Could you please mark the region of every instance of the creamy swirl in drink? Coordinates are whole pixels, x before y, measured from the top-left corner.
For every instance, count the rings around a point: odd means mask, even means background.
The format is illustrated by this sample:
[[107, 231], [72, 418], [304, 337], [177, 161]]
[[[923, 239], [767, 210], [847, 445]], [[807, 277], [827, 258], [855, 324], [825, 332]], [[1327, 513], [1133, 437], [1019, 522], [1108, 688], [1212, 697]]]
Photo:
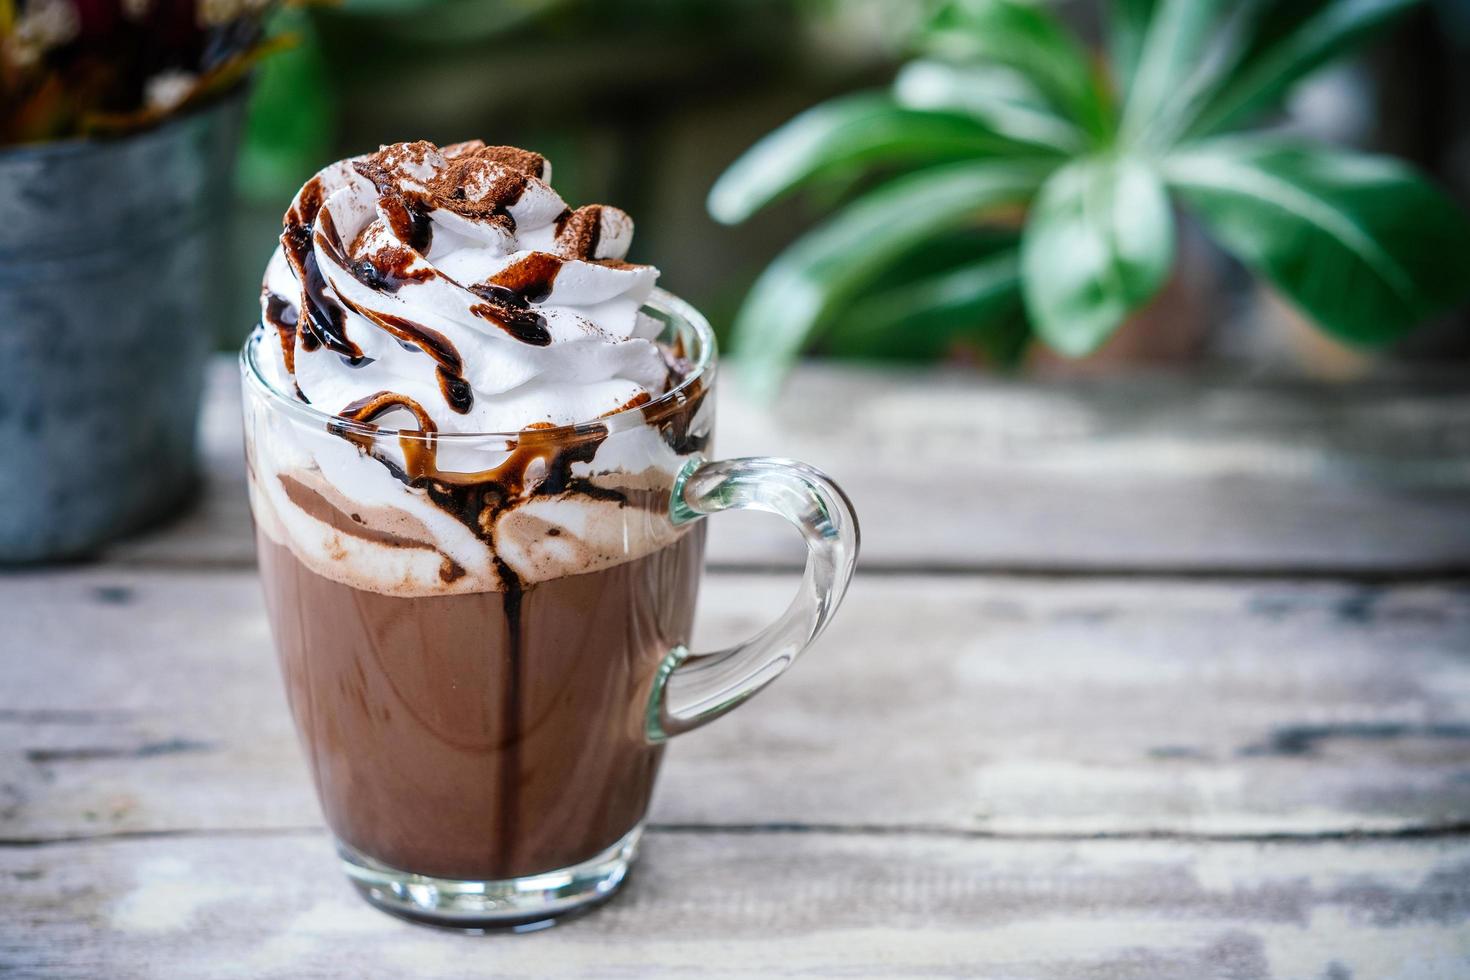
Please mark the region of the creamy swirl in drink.
[[[263, 283], [259, 370], [269, 386], [347, 424], [329, 430], [300, 419], [255, 419], [272, 431], [253, 437], [253, 505], [263, 534], [291, 549], [311, 570], [344, 584], [390, 595], [424, 595], [502, 590], [603, 568], [653, 552], [678, 536], [667, 518], [667, 489], [684, 456], [700, 448], [708, 425], [699, 391], [679, 388], [689, 366], [658, 338], [664, 323], [644, 311], [658, 277], [656, 268], [624, 262], [634, 227], [626, 213], [600, 204], [571, 209], [549, 185], [550, 165], [534, 152], [473, 142], [444, 147], [416, 141], [332, 164], [310, 179], [292, 202]], [[373, 434], [399, 429], [396, 442]], [[498, 440], [473, 433], [514, 433]]]

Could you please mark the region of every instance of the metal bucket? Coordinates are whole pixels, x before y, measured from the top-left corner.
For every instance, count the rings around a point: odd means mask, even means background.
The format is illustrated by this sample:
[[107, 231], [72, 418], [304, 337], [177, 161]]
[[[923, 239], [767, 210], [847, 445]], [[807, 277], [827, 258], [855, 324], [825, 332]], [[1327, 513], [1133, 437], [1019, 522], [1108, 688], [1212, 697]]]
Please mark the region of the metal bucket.
[[244, 95], [240, 93], [141, 134], [110, 141], [81, 140], [0, 150], [0, 562], [40, 561], [80, 556], [179, 509], [197, 487], [196, 424], [205, 361], [213, 344], [225, 289], [232, 173], [243, 115]]

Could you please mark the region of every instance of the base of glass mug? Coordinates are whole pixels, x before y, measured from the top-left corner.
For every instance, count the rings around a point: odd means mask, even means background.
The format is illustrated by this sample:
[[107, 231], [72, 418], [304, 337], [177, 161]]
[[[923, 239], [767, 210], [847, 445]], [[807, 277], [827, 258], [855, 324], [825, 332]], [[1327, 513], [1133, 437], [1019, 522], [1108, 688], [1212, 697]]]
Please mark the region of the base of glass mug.
[[452, 928], [477, 930], [492, 929], [532, 930], [552, 925], [558, 919], [588, 908], [612, 896], [624, 880], [635, 856], [642, 829], [642, 823], [600, 854], [571, 867], [514, 878], [484, 881], [440, 878], [396, 870], [359, 853], [339, 841], [337, 845], [345, 872], [359, 893], [377, 908], [410, 921]]

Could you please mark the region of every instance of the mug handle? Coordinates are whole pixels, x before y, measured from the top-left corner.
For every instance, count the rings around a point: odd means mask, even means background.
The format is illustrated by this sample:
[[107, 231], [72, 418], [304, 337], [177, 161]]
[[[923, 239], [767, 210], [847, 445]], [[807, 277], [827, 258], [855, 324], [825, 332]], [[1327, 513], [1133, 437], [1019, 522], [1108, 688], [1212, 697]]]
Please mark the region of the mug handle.
[[854, 570], [860, 540], [859, 527], [850, 502], [840, 488], [816, 468], [793, 460], [759, 457], [709, 462], [696, 455], [683, 468], [674, 482], [669, 513], [675, 525], [684, 525], [725, 510], [756, 510], [782, 515], [801, 532], [807, 545], [807, 559], [800, 590], [782, 616], [748, 641], [711, 653], [694, 653], [681, 644], [670, 651], [658, 668], [646, 713], [646, 736], [655, 743], [697, 728], [732, 710], [783, 673], [826, 627], [845, 594]]

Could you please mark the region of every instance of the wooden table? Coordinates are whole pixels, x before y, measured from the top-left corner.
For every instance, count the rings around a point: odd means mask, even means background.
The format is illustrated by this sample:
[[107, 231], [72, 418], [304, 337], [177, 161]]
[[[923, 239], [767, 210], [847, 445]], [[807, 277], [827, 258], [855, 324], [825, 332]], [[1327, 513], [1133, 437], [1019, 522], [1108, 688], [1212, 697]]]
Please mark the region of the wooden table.
[[[85, 977], [843, 976], [1419, 978], [1470, 975], [1470, 386], [1418, 379], [1336, 388], [1282, 382], [1163, 378], [1052, 386], [807, 368], [772, 411], [722, 392], [720, 452], [796, 455], [826, 468], [848, 487], [865, 524], [861, 573], [835, 626], [787, 679], [726, 720], [674, 743], [654, 806], [641, 864], [623, 896], [595, 913], [540, 935], [470, 937], [407, 925], [366, 907], [338, 874], [286, 713], [253, 569], [231, 365], [218, 364], [206, 419], [207, 493], [197, 511], [88, 565], [0, 578], [0, 975]], [[707, 644], [752, 632], [794, 588], [795, 543], [774, 519], [716, 518], [699, 637]]]

